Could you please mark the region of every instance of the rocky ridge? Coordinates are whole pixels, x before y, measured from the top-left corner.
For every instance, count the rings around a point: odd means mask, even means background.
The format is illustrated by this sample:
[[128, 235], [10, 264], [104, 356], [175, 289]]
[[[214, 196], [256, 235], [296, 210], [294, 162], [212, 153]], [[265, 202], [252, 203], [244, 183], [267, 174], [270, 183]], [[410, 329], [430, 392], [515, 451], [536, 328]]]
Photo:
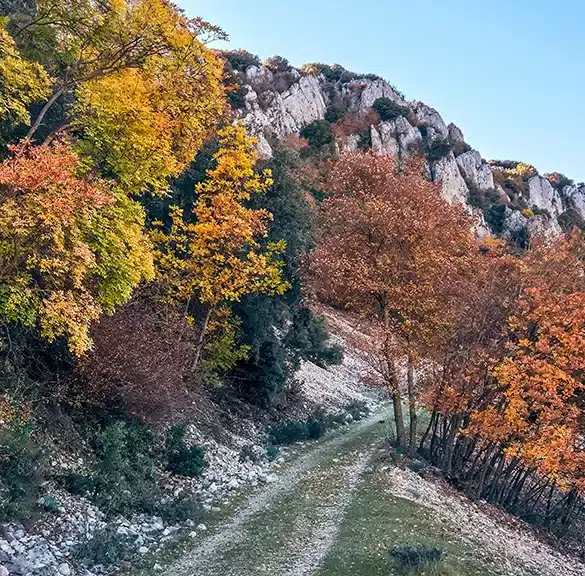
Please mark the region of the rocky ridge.
[[[556, 235], [560, 233], [562, 220], [585, 219], [585, 184], [575, 185], [570, 183], [553, 186], [549, 180], [535, 172], [530, 178], [525, 178], [521, 190], [517, 192], [520, 201], [514, 201], [514, 193], [495, 173], [505, 173], [502, 167], [487, 161], [466, 143], [462, 130], [453, 124], [447, 125], [438, 111], [421, 102], [407, 102], [400, 92], [383, 79], [371, 75], [363, 76], [346, 72], [338, 78], [327, 77], [314, 65], [298, 70], [281, 59], [277, 72], [258, 62], [240, 68], [234, 72], [243, 97], [236, 113], [250, 131], [259, 138], [259, 149], [264, 156], [270, 157], [275, 140], [298, 134], [305, 126], [325, 118], [330, 107], [341, 105], [345, 113], [365, 116], [378, 98], [387, 98], [409, 110], [408, 114], [386, 122], [378, 120], [368, 126], [371, 147], [376, 153], [404, 157], [420, 148], [423, 141], [428, 145], [443, 142], [449, 145], [442, 157], [429, 160], [429, 169], [433, 180], [441, 184], [446, 200], [463, 204], [476, 218], [476, 230], [479, 236], [494, 233], [510, 239], [526, 234]], [[357, 150], [360, 134], [348, 134], [344, 142], [336, 142], [341, 149]], [[486, 195], [491, 199], [487, 204], [483, 199]]]

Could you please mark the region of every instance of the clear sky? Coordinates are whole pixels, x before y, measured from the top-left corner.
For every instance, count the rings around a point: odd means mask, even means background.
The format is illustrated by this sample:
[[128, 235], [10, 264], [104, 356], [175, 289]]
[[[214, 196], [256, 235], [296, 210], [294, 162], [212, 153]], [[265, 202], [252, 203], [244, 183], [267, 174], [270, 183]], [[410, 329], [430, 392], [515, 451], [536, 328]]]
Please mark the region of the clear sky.
[[200, 16], [224, 29], [230, 36], [230, 47], [243, 48], [264, 58], [277, 54], [285, 57], [298, 67], [307, 62], [339, 63], [349, 70], [380, 75], [396, 86], [410, 99], [420, 100], [436, 108], [447, 122], [454, 122], [463, 130], [467, 141], [486, 158], [522, 160], [534, 164], [541, 173], [559, 171], [578, 181], [585, 181], [585, 0], [579, 0], [264, 0], [177, 0], [190, 16]]

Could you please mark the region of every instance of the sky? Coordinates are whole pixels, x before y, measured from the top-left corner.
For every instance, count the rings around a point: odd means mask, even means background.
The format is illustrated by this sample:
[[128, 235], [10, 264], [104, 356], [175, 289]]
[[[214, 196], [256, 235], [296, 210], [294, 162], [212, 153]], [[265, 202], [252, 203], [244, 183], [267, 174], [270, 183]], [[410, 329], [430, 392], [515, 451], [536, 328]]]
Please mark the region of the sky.
[[243, 48], [265, 59], [278, 53], [297, 67], [308, 62], [339, 63], [350, 71], [379, 74], [402, 91], [408, 100], [420, 100], [437, 109], [447, 123], [454, 122], [463, 130], [467, 142], [487, 159], [521, 160], [535, 165], [541, 173], [558, 171], [577, 181], [585, 181], [585, 1], [579, 0], [370, 0], [175, 0], [191, 16], [198, 16], [222, 27], [231, 38], [216, 47]]

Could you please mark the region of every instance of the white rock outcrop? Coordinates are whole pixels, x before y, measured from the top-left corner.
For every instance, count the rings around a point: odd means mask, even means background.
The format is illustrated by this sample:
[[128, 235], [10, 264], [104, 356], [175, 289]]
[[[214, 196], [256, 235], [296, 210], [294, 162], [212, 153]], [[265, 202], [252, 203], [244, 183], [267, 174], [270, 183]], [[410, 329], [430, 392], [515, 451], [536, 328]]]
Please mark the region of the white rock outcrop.
[[421, 102], [416, 102], [413, 107], [413, 112], [419, 125], [424, 125], [434, 129], [439, 134], [441, 138], [448, 138], [449, 134], [449, 131], [443, 119], [437, 110], [434, 109]]
[[562, 201], [558, 191], [554, 189], [548, 180], [542, 176], [536, 175], [531, 178], [528, 182], [529, 192], [529, 203], [531, 207], [535, 206], [540, 209], [546, 210], [552, 218], [556, 219], [563, 211]]
[[457, 164], [466, 183], [475, 187], [480, 190], [494, 189], [495, 188], [492, 170], [488, 164], [482, 160], [480, 153], [474, 150], [471, 150], [460, 155], [456, 158]]
[[401, 116], [394, 120], [383, 122], [376, 127], [372, 126], [371, 132], [372, 140], [372, 148], [376, 153], [384, 155], [407, 157], [420, 149], [422, 138], [420, 131], [412, 126], [407, 119]]
[[451, 144], [460, 143], [465, 143], [464, 135], [461, 129], [454, 124], [450, 123], [447, 128], [448, 128], [448, 136]]
[[563, 195], [566, 199], [569, 206], [575, 210], [585, 219], [585, 187], [573, 186], [566, 186], [563, 191]]
[[467, 206], [469, 190], [461, 174], [456, 159], [451, 151], [447, 156], [434, 163], [432, 170], [434, 173], [434, 180], [442, 185], [443, 197], [450, 202], [458, 202]]

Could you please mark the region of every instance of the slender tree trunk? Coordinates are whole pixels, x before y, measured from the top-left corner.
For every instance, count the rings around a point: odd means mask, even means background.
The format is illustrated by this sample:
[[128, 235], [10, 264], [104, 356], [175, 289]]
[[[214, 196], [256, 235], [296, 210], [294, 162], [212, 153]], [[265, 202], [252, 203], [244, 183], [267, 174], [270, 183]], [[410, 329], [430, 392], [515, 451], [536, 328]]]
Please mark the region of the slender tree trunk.
[[199, 334], [196, 346], [195, 355], [192, 367], [193, 371], [197, 370], [201, 358], [203, 347], [205, 342], [205, 338], [206, 332], [213, 309], [213, 306], [208, 306]]
[[417, 421], [416, 404], [415, 385], [414, 362], [411, 353], [409, 351], [408, 358], [407, 385], [409, 408], [409, 441], [408, 456], [412, 458], [416, 457], [416, 451], [417, 447], [416, 443], [417, 429]]
[[429, 423], [419, 443], [419, 449], [418, 447], [419, 452], [422, 452], [424, 448], [424, 445], [432, 427], [438, 414], [437, 414], [436, 410], [433, 410]]
[[449, 427], [449, 431], [447, 436], [447, 440], [445, 445], [444, 456], [444, 467], [445, 471], [448, 476], [452, 475], [453, 461], [453, 454], [456, 437], [459, 426], [460, 420], [460, 416], [456, 414], [451, 420]]
[[399, 450], [403, 452], [405, 448], [406, 436], [401, 395], [399, 391], [395, 390], [392, 394], [396, 432], [396, 443]]

